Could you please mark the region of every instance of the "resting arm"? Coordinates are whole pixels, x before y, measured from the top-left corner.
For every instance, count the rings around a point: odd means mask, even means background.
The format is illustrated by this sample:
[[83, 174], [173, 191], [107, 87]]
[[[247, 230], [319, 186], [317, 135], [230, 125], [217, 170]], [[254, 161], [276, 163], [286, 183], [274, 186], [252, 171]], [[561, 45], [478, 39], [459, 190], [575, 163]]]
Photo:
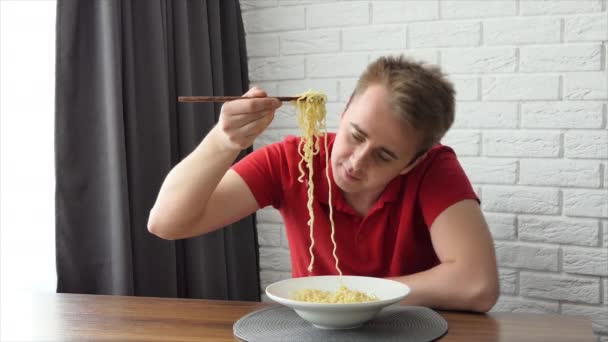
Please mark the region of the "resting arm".
[[499, 294], [499, 285], [496, 260], [492, 239], [480, 208], [477, 202], [473, 200], [464, 200], [447, 208], [436, 218], [430, 230], [433, 247], [441, 263], [426, 271], [410, 275], [392, 278], [411, 287], [411, 291], [402, 304], [426, 306], [441, 309], [486, 312], [490, 310], [496, 302]]

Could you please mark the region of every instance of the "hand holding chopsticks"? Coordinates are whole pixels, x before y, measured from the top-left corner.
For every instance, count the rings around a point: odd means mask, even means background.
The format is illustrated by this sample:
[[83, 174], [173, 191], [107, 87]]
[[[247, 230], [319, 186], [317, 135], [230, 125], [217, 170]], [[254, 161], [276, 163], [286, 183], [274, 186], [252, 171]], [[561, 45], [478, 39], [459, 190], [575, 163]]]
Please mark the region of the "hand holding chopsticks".
[[[253, 97], [235, 96], [179, 96], [178, 99], [179, 102], [189, 102], [200, 103], [221, 102], [226, 102], [234, 100], [251, 98]], [[300, 97], [296, 97], [290, 96], [292, 97], [266, 97], [269, 98], [275, 98], [279, 100], [284, 102], [289, 101], [295, 101]]]

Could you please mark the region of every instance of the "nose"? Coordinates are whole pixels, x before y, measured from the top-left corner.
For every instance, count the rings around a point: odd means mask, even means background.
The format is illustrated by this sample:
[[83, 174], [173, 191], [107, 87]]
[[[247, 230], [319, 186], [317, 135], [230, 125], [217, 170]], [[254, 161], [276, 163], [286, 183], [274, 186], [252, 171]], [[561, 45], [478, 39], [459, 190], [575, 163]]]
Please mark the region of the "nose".
[[365, 166], [366, 160], [366, 156], [365, 149], [363, 148], [358, 148], [354, 150], [349, 159], [350, 159], [351, 170], [348, 171], [353, 171], [357, 172], [362, 170]]

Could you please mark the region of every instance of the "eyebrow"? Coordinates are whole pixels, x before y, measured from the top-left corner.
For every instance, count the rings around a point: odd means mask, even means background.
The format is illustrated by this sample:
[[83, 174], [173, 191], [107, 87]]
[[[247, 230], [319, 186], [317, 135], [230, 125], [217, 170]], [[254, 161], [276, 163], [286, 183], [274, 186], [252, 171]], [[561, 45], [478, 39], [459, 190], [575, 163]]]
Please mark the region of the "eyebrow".
[[[380, 148], [383, 152], [387, 154], [392, 158], [396, 160], [400, 159], [399, 158], [395, 153], [388, 149], [384, 147], [380, 147]], [[368, 136], [368, 134], [360, 128], [357, 124], [353, 123], [351, 123], [351, 126], [360, 134], [367, 138]]]

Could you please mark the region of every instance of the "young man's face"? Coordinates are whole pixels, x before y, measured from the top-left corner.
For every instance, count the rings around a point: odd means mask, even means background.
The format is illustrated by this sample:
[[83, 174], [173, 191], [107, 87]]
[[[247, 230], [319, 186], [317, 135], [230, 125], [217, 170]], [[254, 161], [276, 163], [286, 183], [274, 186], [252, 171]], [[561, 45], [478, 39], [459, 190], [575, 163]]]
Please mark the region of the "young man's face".
[[409, 171], [413, 166], [408, 164], [416, 154], [420, 139], [420, 135], [413, 128], [397, 118], [393, 113], [389, 101], [390, 95], [387, 89], [381, 85], [371, 85], [361, 94], [353, 98], [346, 111], [342, 114], [331, 156], [331, 163], [334, 179], [337, 185], [347, 194], [378, 195], [394, 177]]

